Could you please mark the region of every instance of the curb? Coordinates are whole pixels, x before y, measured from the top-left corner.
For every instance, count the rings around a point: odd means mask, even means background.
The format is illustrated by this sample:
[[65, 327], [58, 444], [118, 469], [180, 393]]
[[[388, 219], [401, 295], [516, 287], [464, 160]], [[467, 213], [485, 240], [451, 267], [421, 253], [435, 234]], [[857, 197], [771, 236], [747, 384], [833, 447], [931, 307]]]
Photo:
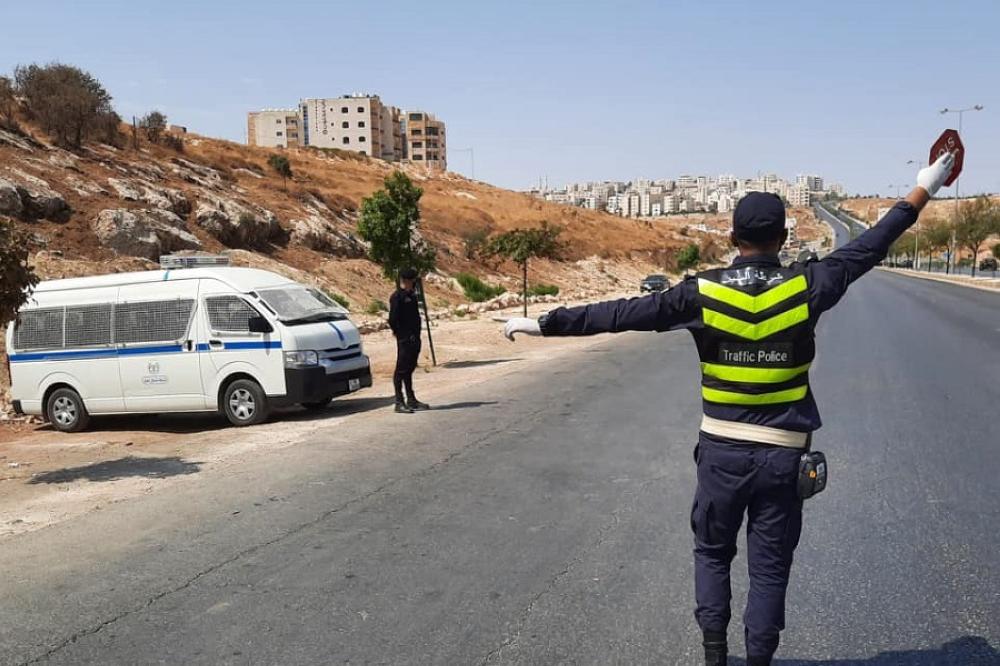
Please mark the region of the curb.
[[[904, 269], [898, 269], [883, 267], [877, 267], [878, 269], [887, 273], [950, 284], [1000, 294], [1000, 278], [995, 279], [995, 286], [987, 286], [973, 283], [963, 280], [956, 280], [949, 277], [933, 275], [927, 275]], [[988, 278], [992, 281], [994, 279]]]

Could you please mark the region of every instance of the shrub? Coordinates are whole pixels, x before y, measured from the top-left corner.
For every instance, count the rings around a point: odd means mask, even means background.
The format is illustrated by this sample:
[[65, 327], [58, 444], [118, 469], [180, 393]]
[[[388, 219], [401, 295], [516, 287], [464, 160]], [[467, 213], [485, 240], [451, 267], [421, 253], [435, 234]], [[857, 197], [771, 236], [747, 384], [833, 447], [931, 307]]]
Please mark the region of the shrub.
[[370, 315], [375, 315], [388, 310], [388, 306], [385, 302], [378, 299], [372, 299], [367, 306], [365, 312]]
[[167, 122], [167, 117], [161, 112], [155, 110], [140, 119], [139, 126], [143, 128], [147, 138], [152, 143], [157, 144], [166, 130]]
[[678, 270], [685, 270], [691, 268], [696, 267], [700, 261], [700, 251], [698, 246], [694, 243], [690, 243], [679, 250], [676, 256], [676, 261]]
[[167, 133], [161, 136], [161, 144], [179, 153], [183, 153], [185, 148], [184, 140], [179, 136]]
[[484, 228], [470, 230], [463, 234], [464, 250], [465, 259], [471, 260], [476, 258], [489, 240], [489, 230]]
[[454, 276], [456, 280], [462, 288], [465, 296], [474, 302], [480, 302], [492, 299], [506, 291], [503, 287], [489, 284], [481, 280], [475, 275], [468, 273], [459, 273]]
[[539, 284], [535, 284], [529, 288], [529, 295], [534, 296], [554, 296], [558, 295], [560, 291], [559, 287], [555, 285]]
[[349, 309], [349, 303], [348, 299], [344, 296], [340, 294], [333, 292], [324, 292], [330, 299], [334, 301], [340, 305], [345, 309]]

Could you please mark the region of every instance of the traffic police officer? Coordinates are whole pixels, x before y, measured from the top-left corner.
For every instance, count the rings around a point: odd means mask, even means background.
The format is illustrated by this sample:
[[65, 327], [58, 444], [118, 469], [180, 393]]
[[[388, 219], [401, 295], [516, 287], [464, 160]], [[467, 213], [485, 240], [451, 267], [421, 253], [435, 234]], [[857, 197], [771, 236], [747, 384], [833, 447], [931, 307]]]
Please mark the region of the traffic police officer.
[[[390, 298], [389, 309], [389, 324], [397, 343], [397, 359], [393, 377], [395, 397], [395, 412], [400, 413], [411, 413], [415, 410], [430, 409], [429, 405], [418, 400], [413, 390], [412, 375], [417, 366], [421, 347], [421, 322], [415, 286], [418, 275], [416, 270], [407, 267], [399, 272], [399, 286]], [[405, 386], [408, 399], [404, 400], [403, 390]]]
[[818, 317], [838, 303], [850, 284], [883, 260], [893, 242], [917, 220], [918, 214], [951, 173], [954, 157], [948, 153], [918, 173], [916, 188], [869, 230], [822, 260], [782, 267], [777, 256], [786, 238], [784, 205], [777, 195], [755, 192], [743, 198], [734, 211], [732, 239], [740, 254], [729, 267], [701, 272], [668, 291], [635, 298], [554, 310], [538, 319], [516, 318], [505, 324], [505, 335], [512, 340], [517, 333], [548, 336], [589, 335], [608, 332], [690, 330], [701, 359], [703, 414], [695, 455], [698, 483], [690, 521], [694, 534], [696, 618], [703, 633], [706, 665], [725, 665], [727, 656], [726, 632], [730, 619], [730, 568], [744, 514], [747, 518], [747, 548], [750, 588], [744, 618], [748, 666], [770, 665], [784, 625], [785, 592], [802, 522], [802, 502], [797, 489], [800, 458], [821, 421], [807, 375], [815, 353], [814, 332]]

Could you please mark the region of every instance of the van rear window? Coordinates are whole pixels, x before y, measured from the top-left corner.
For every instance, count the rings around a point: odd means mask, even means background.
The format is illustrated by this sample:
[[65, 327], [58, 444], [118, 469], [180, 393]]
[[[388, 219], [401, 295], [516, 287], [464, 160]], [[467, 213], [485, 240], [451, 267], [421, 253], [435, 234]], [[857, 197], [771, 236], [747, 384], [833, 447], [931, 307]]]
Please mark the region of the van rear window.
[[63, 347], [64, 319], [64, 307], [27, 310], [20, 313], [15, 330], [14, 341], [15, 348], [19, 350], [36, 349], [57, 349]]

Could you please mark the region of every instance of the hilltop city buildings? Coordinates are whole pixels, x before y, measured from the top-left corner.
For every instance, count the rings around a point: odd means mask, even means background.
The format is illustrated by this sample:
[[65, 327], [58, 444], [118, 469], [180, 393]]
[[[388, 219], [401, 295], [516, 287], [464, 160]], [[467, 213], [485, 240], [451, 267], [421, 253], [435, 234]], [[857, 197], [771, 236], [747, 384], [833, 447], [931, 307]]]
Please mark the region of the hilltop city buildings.
[[817, 175], [799, 175], [793, 183], [773, 174], [759, 175], [754, 178], [738, 178], [731, 174], [722, 174], [714, 177], [683, 175], [675, 179], [656, 180], [640, 179], [630, 182], [613, 181], [574, 183], [560, 189], [551, 189], [544, 183], [528, 191], [534, 196], [552, 202], [605, 211], [625, 217], [650, 217], [689, 212], [711, 212], [726, 213], [732, 211], [738, 201], [749, 192], [758, 191], [778, 194], [793, 206], [808, 207], [813, 201], [832, 195], [840, 195], [844, 192], [838, 184], [826, 185], [823, 178]]
[[406, 111], [383, 103], [378, 95], [355, 94], [331, 98], [303, 98], [295, 109], [269, 109], [247, 113], [248, 145], [277, 148], [312, 147], [346, 150], [392, 162], [407, 162], [440, 171], [447, 170], [447, 148], [445, 123], [429, 113], [422, 111]]

